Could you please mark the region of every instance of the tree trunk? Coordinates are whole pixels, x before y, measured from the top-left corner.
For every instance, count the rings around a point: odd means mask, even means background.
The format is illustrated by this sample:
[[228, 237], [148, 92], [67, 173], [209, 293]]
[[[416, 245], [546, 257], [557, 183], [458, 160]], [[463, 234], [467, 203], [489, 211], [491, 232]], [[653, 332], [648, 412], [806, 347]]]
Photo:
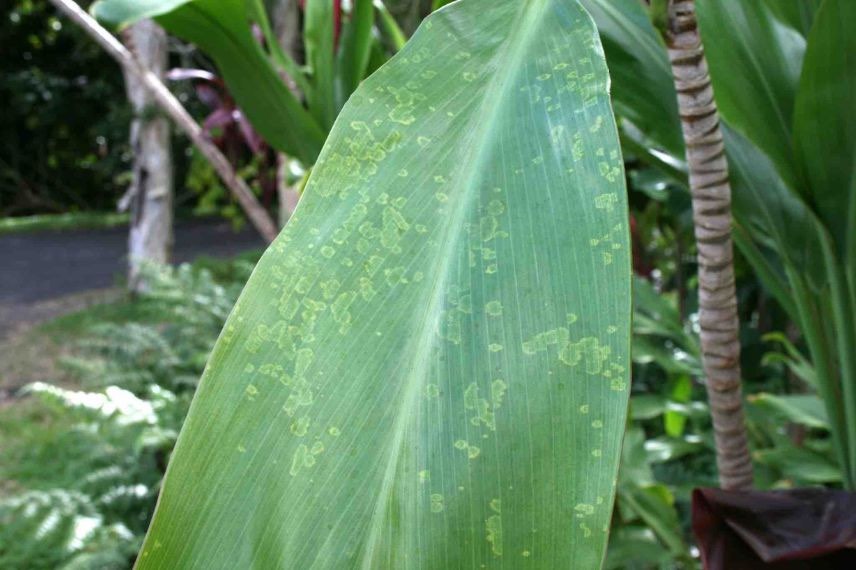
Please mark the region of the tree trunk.
[[[170, 128], [167, 119], [159, 113], [152, 94], [134, 74], [125, 73], [126, 91], [135, 115], [131, 125], [130, 141], [133, 157], [133, 176], [131, 187], [123, 200], [129, 207], [131, 215], [128, 254], [129, 271], [127, 284], [132, 292], [140, 292], [147, 286], [139, 273], [143, 264], [153, 262], [162, 264], [170, 262], [173, 243], [173, 173], [170, 142]], [[167, 37], [164, 31], [151, 20], [144, 20], [128, 28], [124, 33], [125, 43], [138, 60], [156, 76], [162, 80], [167, 64]]]
[[720, 485], [725, 489], [746, 489], [752, 486], [753, 477], [742, 404], [739, 329], [733, 265], [731, 197], [728, 169], [719, 119], [697, 22], [693, 0], [670, 0], [669, 5], [668, 29], [665, 34], [678, 100], [687, 157], [697, 251], [702, 359], [715, 436]]

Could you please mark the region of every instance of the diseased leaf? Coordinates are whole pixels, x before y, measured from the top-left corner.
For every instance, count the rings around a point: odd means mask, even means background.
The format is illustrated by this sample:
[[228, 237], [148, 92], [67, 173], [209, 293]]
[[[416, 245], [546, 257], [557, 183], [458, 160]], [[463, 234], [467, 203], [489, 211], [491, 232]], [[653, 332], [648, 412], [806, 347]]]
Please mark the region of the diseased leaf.
[[359, 87], [338, 117], [292, 220], [260, 261], [215, 347], [173, 456], [138, 567], [205, 568], [596, 568], [601, 564], [607, 537], [629, 390], [630, 252], [622, 161], [607, 90], [607, 71], [593, 23], [575, 0], [538, 0], [522, 3], [461, 0], [430, 16], [403, 50]]

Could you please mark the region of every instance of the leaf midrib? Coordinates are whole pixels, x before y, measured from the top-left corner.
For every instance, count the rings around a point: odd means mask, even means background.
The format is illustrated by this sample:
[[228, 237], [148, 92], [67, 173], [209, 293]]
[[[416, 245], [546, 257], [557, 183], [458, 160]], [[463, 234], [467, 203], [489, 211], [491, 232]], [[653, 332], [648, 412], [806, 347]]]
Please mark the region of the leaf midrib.
[[448, 284], [455, 250], [474, 197], [478, 195], [477, 184], [483, 175], [483, 166], [493, 149], [493, 145], [488, 144], [496, 127], [503, 104], [489, 104], [493, 102], [502, 102], [506, 97], [509, 87], [520, 71], [520, 64], [544, 14], [549, 0], [530, 0], [522, 3], [517, 15], [512, 21], [521, 23], [512, 27], [512, 32], [494, 59], [502, 63], [483, 95], [480, 110], [475, 116], [473, 135], [465, 144], [469, 150], [459, 163], [466, 166], [465, 176], [459, 187], [463, 188], [463, 199], [456, 201], [453, 213], [446, 225], [446, 232], [441, 243], [445, 244], [438, 254], [440, 269], [432, 283], [430, 300], [418, 334], [414, 335], [403, 354], [414, 354], [415, 358], [407, 379], [402, 405], [398, 409], [393, 428], [386, 469], [371, 517], [369, 534], [363, 556], [362, 567], [367, 570], [371, 568], [376, 548], [380, 540], [389, 499], [391, 495], [407, 423], [413, 419], [413, 409], [425, 379], [432, 338], [435, 332], [445, 289]]

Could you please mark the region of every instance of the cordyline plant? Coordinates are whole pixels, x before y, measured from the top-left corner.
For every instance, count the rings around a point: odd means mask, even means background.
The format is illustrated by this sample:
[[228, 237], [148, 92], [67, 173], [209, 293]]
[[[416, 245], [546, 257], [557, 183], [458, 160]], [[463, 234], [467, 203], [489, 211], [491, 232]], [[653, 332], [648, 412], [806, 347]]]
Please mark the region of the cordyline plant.
[[[856, 182], [856, 115], [851, 110], [856, 84], [856, 36], [846, 26], [856, 20], [856, 3], [845, 0], [826, 0], [809, 2], [697, 0], [698, 20], [719, 111], [724, 119], [722, 128], [733, 190], [734, 240], [768, 290], [799, 327], [813, 367], [805, 375], [824, 402], [845, 488], [856, 489], [856, 363], [852, 348], [856, 343]], [[688, 183], [681, 124], [667, 49], [638, 0], [582, 0], [597, 22], [610, 65], [613, 98], [625, 143], [645, 159], [684, 184]]]
[[[609, 79], [597, 32], [587, 12], [574, 0], [489, 1], [463, 0], [442, 8], [426, 20], [401, 52], [358, 87], [337, 117], [293, 217], [260, 261], [215, 347], [172, 458], [138, 567], [463, 568], [499, 565], [512, 568], [589, 568], [601, 565], [608, 534], [629, 391], [630, 255], [623, 163], [608, 93]], [[158, 14], [158, 22], [206, 42], [228, 83], [227, 63], [243, 70], [236, 46], [220, 45], [192, 18], [196, 10], [236, 28], [245, 24], [245, 3], [197, 0]], [[278, 136], [309, 157], [314, 138], [301, 136], [300, 126]], [[244, 96], [263, 91], [247, 76]]]

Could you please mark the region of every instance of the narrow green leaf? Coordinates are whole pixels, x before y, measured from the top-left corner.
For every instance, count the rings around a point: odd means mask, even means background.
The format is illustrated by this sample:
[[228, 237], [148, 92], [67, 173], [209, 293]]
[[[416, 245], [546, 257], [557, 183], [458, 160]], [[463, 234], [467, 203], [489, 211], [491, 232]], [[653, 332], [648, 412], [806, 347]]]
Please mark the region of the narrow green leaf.
[[856, 167], [856, 63], [856, 37], [851, 26], [856, 19], [856, 3], [849, 0], [826, 0], [817, 15], [809, 40], [809, 45], [797, 95], [793, 137], [800, 166], [808, 183], [809, 198], [835, 239], [839, 252], [848, 262], [850, 272], [856, 272]]
[[[671, 401], [681, 404], [685, 404], [690, 401], [692, 393], [692, 382], [689, 375], [682, 375], [673, 381], [669, 391], [669, 397]], [[683, 433], [685, 427], [687, 416], [680, 410], [667, 410], [664, 419], [664, 427], [666, 434], [674, 438], [680, 437]]]
[[672, 555], [677, 557], [688, 556], [686, 545], [683, 539], [681, 528], [674, 506], [674, 497], [666, 486], [659, 484], [644, 486], [638, 486], [625, 490], [621, 495], [621, 500], [629, 503], [632, 509], [671, 551]]
[[823, 0], [765, 0], [766, 7], [782, 22], [785, 23], [801, 33], [805, 37], [807, 37], [811, 28], [816, 13]]
[[798, 484], [819, 484], [840, 483], [842, 479], [841, 469], [832, 462], [828, 457], [805, 448], [794, 446], [781, 441], [776, 448], [755, 452], [754, 457], [759, 463], [779, 469], [785, 477], [795, 479]]
[[386, 7], [383, 0], [374, 0], [374, 5], [378, 14], [379, 20], [379, 26], [390, 40], [395, 51], [400, 51], [407, 41], [407, 37], [393, 16]]
[[675, 92], [666, 50], [658, 33], [653, 27], [645, 10], [639, 0], [582, 0], [583, 5], [590, 11], [598, 26], [608, 60], [613, 84], [613, 95], [617, 113], [641, 131], [657, 146], [674, 156], [683, 159], [684, 150]]
[[791, 127], [796, 89], [805, 50], [805, 40], [798, 32], [781, 24], [771, 13], [763, 1], [735, 2], [728, 0], [698, 0], [698, 18], [719, 111], [731, 127], [736, 128], [770, 157], [784, 181], [792, 188], [800, 188], [793, 167], [793, 154], [791, 144]]
[[337, 54], [335, 82], [336, 80], [336, 112], [340, 110], [347, 99], [366, 75], [373, 40], [372, 32], [374, 21], [374, 10], [371, 0], [356, 0], [353, 4], [350, 16], [343, 25], [341, 37], [341, 45]]
[[98, 0], [92, 4], [90, 10], [93, 16], [101, 21], [121, 27], [125, 27], [142, 19], [153, 18], [166, 14], [194, 0], [137, 0], [133, 2], [117, 0]]
[[777, 395], [765, 393], [749, 396], [749, 401], [760, 408], [774, 413], [792, 422], [814, 428], [829, 430], [829, 420], [822, 400], [817, 395]]
[[243, 0], [122, 0], [100, 0], [93, 5], [92, 12], [100, 20], [124, 26], [147, 17], [153, 17], [169, 32], [195, 44], [214, 60], [231, 93], [256, 130], [273, 146], [309, 164], [314, 162], [323, 144], [324, 132], [285, 85], [252, 33], [249, 17], [253, 8]]
[[524, 3], [460, 0], [429, 17], [403, 51], [360, 85], [338, 118], [292, 220], [259, 263], [215, 347], [170, 465], [138, 567], [215, 568], [596, 568], [601, 564], [608, 532], [629, 389], [630, 266], [626, 200], [619, 144], [607, 93], [608, 75], [593, 22], [575, 0], [537, 0]]
[[304, 15], [304, 28], [303, 33], [307, 63], [309, 67], [313, 88], [308, 104], [311, 114], [322, 127], [329, 129], [336, 117], [335, 90], [335, 60], [333, 4], [332, 0], [306, 0]]

